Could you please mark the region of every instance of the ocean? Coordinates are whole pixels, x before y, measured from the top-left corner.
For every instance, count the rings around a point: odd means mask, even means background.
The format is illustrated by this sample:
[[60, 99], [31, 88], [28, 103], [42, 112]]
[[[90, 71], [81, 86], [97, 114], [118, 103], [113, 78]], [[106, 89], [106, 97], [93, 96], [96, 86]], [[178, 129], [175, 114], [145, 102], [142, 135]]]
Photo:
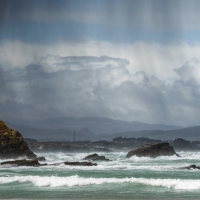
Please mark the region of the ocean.
[[[27, 167], [20, 167], [0, 166], [0, 199], [133, 199], [137, 200], [152, 199], [200, 199], [200, 170], [188, 170], [179, 168], [193, 164], [200, 166], [200, 152], [178, 152], [182, 157], [173, 156], [169, 157], [147, 158], [142, 158], [136, 157], [126, 158], [127, 152], [121, 152], [99, 153], [99, 155], [104, 155], [113, 161], [96, 162], [99, 166], [66, 166], [63, 164], [59, 166]], [[37, 153], [38, 156], [45, 156], [47, 163], [55, 163], [65, 161], [80, 161], [89, 153]]]

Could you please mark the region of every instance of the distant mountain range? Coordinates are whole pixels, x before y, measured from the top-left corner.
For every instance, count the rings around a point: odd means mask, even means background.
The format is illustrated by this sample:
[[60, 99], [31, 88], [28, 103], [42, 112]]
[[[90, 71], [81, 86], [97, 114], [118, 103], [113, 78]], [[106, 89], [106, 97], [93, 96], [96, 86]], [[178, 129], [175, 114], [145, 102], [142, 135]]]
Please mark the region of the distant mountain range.
[[200, 140], [200, 126], [191, 127], [185, 128], [179, 126], [158, 124], [150, 124], [138, 122], [128, 122], [117, 120], [110, 119], [106, 118], [99, 118], [96, 117], [92, 118], [66, 118], [54, 119], [38, 120], [30, 121], [26, 120], [22, 121], [18, 120], [11, 120], [11, 122], [6, 121], [6, 123], [9, 127], [17, 130], [22, 133], [25, 138], [29, 138], [36, 139], [40, 141], [73, 141], [74, 132], [75, 130], [76, 141], [81, 140], [89, 140], [93, 141], [104, 140], [111, 140], [116, 137], [145, 137], [155, 139], [167, 140], [171, 140], [175, 139], [179, 137], [184, 138], [190, 140]]
[[177, 138], [183, 138], [187, 140], [200, 140], [200, 126], [196, 126], [192, 127], [189, 127], [181, 129], [175, 130], [168, 130], [164, 131], [160, 130], [152, 131], [153, 132], [143, 134], [144, 137], [146, 137], [154, 139], [159, 139], [161, 138], [163, 140], [173, 140]]
[[143, 137], [152, 139], [167, 140], [173, 140], [177, 138], [183, 138], [190, 141], [200, 141], [200, 126], [193, 126], [195, 127], [190, 127], [174, 130], [152, 130], [140, 131], [136, 131], [122, 132], [109, 135], [105, 136], [106, 135], [102, 135], [102, 137], [106, 137], [109, 139], [111, 139], [117, 137], [128, 137], [126, 138], [134, 137], [138, 138], [139, 137]]
[[[173, 140], [177, 138], [183, 138], [189, 140], [200, 140], [200, 126], [196, 126], [192, 127], [189, 127], [180, 129], [172, 130], [153, 130], [133, 131], [121, 132], [109, 134], [99, 134], [97, 135], [91, 132], [89, 129], [85, 128], [80, 129], [75, 131], [75, 137], [76, 141], [81, 140], [89, 140], [93, 141], [104, 140], [112, 140], [113, 138], [120, 137], [128, 137], [126, 138], [134, 137], [138, 138], [139, 137], [144, 137], [153, 139], [168, 140]], [[13, 129], [15, 129], [19, 131], [25, 138], [29, 138], [36, 139], [39, 141], [73, 141], [74, 133], [73, 131], [61, 128], [53, 129], [41, 128], [37, 128], [25, 125], [14, 124], [6, 121], [6, 125]]]
[[97, 117], [89, 118], [84, 117], [86, 118], [58, 118], [54, 119], [34, 120], [10, 120], [8, 121], [15, 124], [19, 124], [29, 126], [36, 128], [49, 129], [64, 129], [72, 131], [77, 131], [81, 129], [86, 128], [90, 130], [93, 133], [97, 135], [102, 134], [111, 134], [119, 132], [137, 131], [150, 130], [173, 130], [182, 128], [184, 127], [172, 125], [156, 124], [150, 124], [139, 122], [134, 121], [132, 122], [128, 122], [119, 120], [115, 120], [107, 118], [101, 118]]
[[[9, 122], [5, 122], [7, 126], [11, 128], [12, 129], [18, 130], [23, 136], [24, 138], [28, 138], [35, 139], [39, 141], [73, 141], [74, 137], [74, 132], [69, 130], [58, 128], [60, 129], [53, 129], [37, 128], [25, 125], [14, 124]], [[96, 140], [96, 135], [95, 135], [88, 130], [87, 128], [82, 128], [84, 129], [77, 130], [75, 133], [75, 138], [77, 141], [80, 140], [92, 140], [92, 141]]]

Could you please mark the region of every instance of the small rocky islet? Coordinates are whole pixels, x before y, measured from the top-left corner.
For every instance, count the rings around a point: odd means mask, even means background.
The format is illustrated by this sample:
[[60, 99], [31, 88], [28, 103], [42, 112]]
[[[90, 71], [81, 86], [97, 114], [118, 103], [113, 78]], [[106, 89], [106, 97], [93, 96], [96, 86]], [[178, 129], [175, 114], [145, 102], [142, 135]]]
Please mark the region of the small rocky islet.
[[169, 143], [165, 142], [162, 143], [154, 144], [155, 143], [143, 145], [142, 147], [129, 151], [126, 157], [129, 158], [133, 156], [142, 157], [146, 157], [155, 158], [161, 156], [173, 156], [175, 155], [179, 157], [181, 156], [177, 154], [172, 146], [169, 145]]
[[[45, 166], [55, 166], [63, 164], [73, 166], [97, 166], [97, 163], [93, 163], [88, 161], [111, 161], [104, 156], [95, 153], [87, 156], [82, 160], [90, 160], [85, 162], [70, 162], [66, 161], [66, 162], [50, 164], [44, 163], [40, 163], [39, 161], [43, 162], [46, 161], [44, 157], [37, 157], [35, 153], [30, 150], [22, 135], [17, 131], [10, 128], [6, 126], [4, 122], [0, 120], [0, 159], [15, 159], [24, 157], [25, 159], [16, 160], [1, 162], [0, 165], [19, 166], [32, 166], [36, 167]], [[144, 145], [141, 147], [129, 151], [126, 157], [129, 158], [133, 156], [142, 157], [146, 157], [155, 158], [159, 156], [173, 156], [175, 155], [180, 157], [175, 151], [173, 147], [169, 145], [170, 144], [166, 142], [162, 142], [164, 143], [159, 143], [155, 144], [153, 143]], [[184, 167], [178, 169], [200, 169], [200, 167], [195, 165], [192, 165]]]

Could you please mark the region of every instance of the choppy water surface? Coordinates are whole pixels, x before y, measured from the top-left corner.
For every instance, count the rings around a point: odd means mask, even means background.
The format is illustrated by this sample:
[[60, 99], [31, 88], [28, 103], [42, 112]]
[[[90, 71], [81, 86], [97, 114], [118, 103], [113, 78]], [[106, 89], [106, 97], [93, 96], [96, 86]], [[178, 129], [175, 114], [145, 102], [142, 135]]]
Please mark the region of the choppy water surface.
[[[153, 159], [149, 158], [137, 158], [139, 157], [126, 158], [126, 153], [122, 152], [114, 152], [110, 153], [101, 153], [113, 161], [107, 162], [97, 162], [98, 166], [85, 167], [81, 166], [67, 166], [63, 165], [59, 166], [29, 167], [16, 167], [0, 166], [0, 198], [3, 199], [84, 199], [123, 199], [121, 198], [131, 199], [199, 199], [200, 193], [200, 170], [191, 170], [179, 169], [179, 167], [183, 167], [192, 164], [200, 165], [200, 152], [178, 152], [181, 156], [181, 158], [175, 156], [169, 157], [161, 157]], [[46, 163], [55, 163], [65, 161], [82, 161], [80, 160], [89, 154], [84, 153], [44, 153], [37, 156], [45, 156], [47, 160]]]

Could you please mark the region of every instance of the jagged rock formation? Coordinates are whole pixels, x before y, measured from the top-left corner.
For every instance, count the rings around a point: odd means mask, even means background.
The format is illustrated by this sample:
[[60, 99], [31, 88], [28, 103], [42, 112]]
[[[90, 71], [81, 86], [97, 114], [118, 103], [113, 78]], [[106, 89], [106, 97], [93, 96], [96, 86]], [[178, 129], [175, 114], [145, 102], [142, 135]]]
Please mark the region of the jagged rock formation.
[[27, 144], [24, 140], [22, 136], [18, 131], [14, 130], [11, 129], [6, 126], [4, 122], [0, 120], [0, 158], [3, 159], [7, 159], [21, 157], [25, 157], [30, 158], [32, 159], [37, 157], [29, 148]]
[[164, 142], [166, 143], [152, 144], [147, 144], [139, 148], [129, 151], [126, 157], [136, 156], [141, 157], [149, 157], [154, 158], [160, 156], [171, 156], [175, 155], [179, 156], [175, 151], [173, 147], [168, 144], [170, 143]]
[[109, 161], [109, 159], [108, 159], [104, 156], [99, 156], [99, 155], [95, 153], [90, 155], [89, 155], [84, 158], [83, 160], [89, 160], [98, 161], [96, 160], [105, 161]]

